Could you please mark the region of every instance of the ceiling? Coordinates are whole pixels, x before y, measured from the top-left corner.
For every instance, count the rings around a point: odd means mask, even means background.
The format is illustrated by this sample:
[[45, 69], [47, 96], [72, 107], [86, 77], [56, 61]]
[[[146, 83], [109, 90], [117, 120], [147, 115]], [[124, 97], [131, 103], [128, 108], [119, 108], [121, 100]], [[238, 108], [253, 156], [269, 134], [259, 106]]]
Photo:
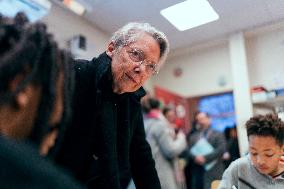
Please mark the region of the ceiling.
[[129, 22], [134, 21], [139, 21], [148, 22], [165, 33], [169, 40], [171, 46], [171, 50], [175, 50], [190, 47], [198, 44], [225, 37], [235, 32], [251, 30], [253, 28], [278, 22], [284, 20], [284, 0], [208, 0], [211, 5], [219, 15], [221, 19], [183, 32], [179, 31], [160, 14], [160, 10], [169, 7], [184, 0], [79, 0], [82, 4], [87, 5], [87, 14], [84, 16], [93, 23], [97, 27], [106, 32], [110, 35], [120, 27]]

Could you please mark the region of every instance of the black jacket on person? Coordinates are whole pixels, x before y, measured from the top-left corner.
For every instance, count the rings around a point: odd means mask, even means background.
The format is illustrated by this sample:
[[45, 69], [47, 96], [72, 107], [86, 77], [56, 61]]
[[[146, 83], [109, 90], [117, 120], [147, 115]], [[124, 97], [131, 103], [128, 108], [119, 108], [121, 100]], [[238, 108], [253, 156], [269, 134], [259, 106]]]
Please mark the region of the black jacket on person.
[[52, 163], [45, 159], [39, 156], [39, 152], [30, 145], [28, 143], [18, 142], [0, 136], [0, 188], [3, 189], [82, 189], [83, 187], [71, 177], [67, 175], [61, 170], [55, 167]]
[[104, 53], [97, 58], [95, 58], [91, 61], [82, 60], [77, 62], [75, 66], [76, 74], [76, 81], [74, 111], [74, 116], [72, 124], [67, 130], [62, 147], [57, 158], [58, 162], [74, 173], [76, 177], [84, 183], [87, 183], [88, 187], [94, 189], [121, 189], [123, 184], [132, 176], [137, 189], [160, 189], [160, 183], [157, 174], [149, 145], [146, 141], [140, 102], [140, 98], [146, 94], [142, 87], [134, 93], [126, 93], [119, 95], [112, 92], [111, 58]]

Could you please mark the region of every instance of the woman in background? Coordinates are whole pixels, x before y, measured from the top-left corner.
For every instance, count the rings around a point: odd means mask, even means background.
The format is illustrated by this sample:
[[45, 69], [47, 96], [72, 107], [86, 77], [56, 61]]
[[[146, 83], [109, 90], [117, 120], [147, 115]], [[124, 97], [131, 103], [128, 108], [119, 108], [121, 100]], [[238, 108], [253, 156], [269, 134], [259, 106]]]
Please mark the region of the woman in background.
[[186, 142], [185, 135], [179, 130], [176, 134], [174, 129], [166, 119], [163, 115], [160, 109], [160, 103], [157, 99], [153, 98], [149, 98], [148, 101], [149, 107], [149, 111], [144, 120], [146, 136], [148, 142], [149, 142], [156, 165], [156, 167], [161, 184], [161, 189], [178, 189], [179, 187], [177, 183], [174, 167], [176, 156], [177, 158], [186, 147]]

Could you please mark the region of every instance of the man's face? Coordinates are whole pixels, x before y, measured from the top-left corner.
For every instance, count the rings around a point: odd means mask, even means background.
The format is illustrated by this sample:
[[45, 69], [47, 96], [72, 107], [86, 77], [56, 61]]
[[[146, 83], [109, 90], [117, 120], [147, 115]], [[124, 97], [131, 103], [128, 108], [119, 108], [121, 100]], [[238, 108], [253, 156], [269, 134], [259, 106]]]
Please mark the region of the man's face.
[[262, 136], [252, 135], [250, 136], [249, 137], [249, 152], [251, 160], [254, 166], [260, 173], [272, 176], [277, 175], [279, 172], [279, 165], [281, 157], [283, 153], [283, 146], [279, 146], [274, 138], [270, 136]]
[[196, 120], [199, 125], [200, 125], [202, 129], [205, 129], [209, 127], [211, 123], [210, 118], [204, 113], [203, 112], [199, 113], [196, 117]]
[[145, 33], [141, 33], [135, 42], [126, 45], [120, 48], [114, 49], [113, 43], [110, 43], [108, 48], [107, 53], [112, 59], [113, 88], [114, 92], [119, 94], [127, 92], [133, 92], [139, 89], [145, 82], [148, 79], [154, 74], [156, 67], [159, 67], [160, 48], [158, 43], [149, 35]]
[[175, 123], [176, 119], [176, 115], [174, 111], [175, 110], [169, 110], [166, 114], [165, 116], [170, 123]]

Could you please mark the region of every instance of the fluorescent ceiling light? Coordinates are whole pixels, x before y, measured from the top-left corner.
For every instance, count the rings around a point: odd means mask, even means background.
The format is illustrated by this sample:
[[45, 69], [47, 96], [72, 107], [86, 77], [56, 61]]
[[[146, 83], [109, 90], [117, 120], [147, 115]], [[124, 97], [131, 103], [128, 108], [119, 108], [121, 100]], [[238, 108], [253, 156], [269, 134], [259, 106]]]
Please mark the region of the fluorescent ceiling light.
[[63, 4], [68, 7], [68, 8], [74, 12], [79, 15], [83, 15], [85, 11], [85, 7], [78, 2], [74, 0], [63, 0]]
[[182, 2], [167, 8], [160, 11], [161, 15], [163, 16], [172, 24], [179, 30], [182, 31], [202, 25], [216, 20], [219, 19], [219, 16], [211, 6], [207, 0], [188, 0], [183, 2]]

